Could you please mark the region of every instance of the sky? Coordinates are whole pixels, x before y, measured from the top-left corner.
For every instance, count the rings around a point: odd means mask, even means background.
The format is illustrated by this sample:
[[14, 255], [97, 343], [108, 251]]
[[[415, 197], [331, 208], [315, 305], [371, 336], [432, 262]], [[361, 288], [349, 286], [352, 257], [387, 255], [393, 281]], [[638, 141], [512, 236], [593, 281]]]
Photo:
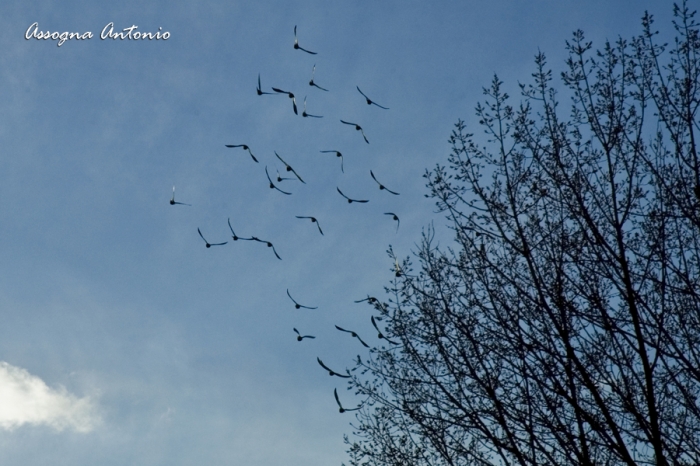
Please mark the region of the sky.
[[[556, 77], [564, 69], [566, 41], [580, 28], [595, 47], [640, 33], [643, 11], [654, 13], [657, 27], [671, 33], [672, 2], [607, 0], [509, 0], [341, 2], [315, 1], [131, 1], [115, 2], [7, 0], [0, 7], [0, 343], [0, 464], [15, 465], [322, 465], [347, 463], [343, 434], [352, 435], [353, 413], [340, 414], [332, 393], [336, 388], [346, 408], [362, 403], [341, 378], [331, 377], [317, 364], [316, 357], [341, 372], [370, 351], [334, 325], [354, 330], [372, 347], [382, 347], [370, 322], [371, 307], [353, 302], [371, 294], [385, 300], [384, 288], [392, 282], [394, 261], [386, 253], [390, 246], [400, 259], [413, 255], [424, 229], [433, 224], [443, 246], [451, 243], [446, 221], [426, 195], [424, 171], [447, 162], [448, 139], [458, 119], [466, 120], [468, 130], [481, 135], [473, 110], [496, 73], [517, 105], [519, 83], [530, 83], [537, 51], [544, 52]], [[38, 32], [92, 32], [92, 38], [59, 40], [24, 39], [34, 22]], [[114, 32], [170, 33], [159, 40], [100, 39], [101, 32], [112, 22]], [[299, 109], [324, 118], [304, 118], [293, 113], [291, 100], [271, 87], [293, 92]], [[264, 243], [232, 240], [229, 219], [237, 235], [271, 241], [281, 260]], [[290, 176], [275, 151], [306, 181], [275, 179]], [[348, 204], [336, 190], [370, 202]], [[369, 143], [352, 127], [339, 120], [361, 124]], [[276, 185], [291, 196], [269, 188], [265, 166]], [[316, 337], [297, 342], [293, 328]], [[299, 44], [316, 55], [293, 49], [295, 25]], [[248, 144], [258, 164], [242, 149], [226, 145]], [[296, 309], [286, 290], [300, 303], [317, 309]], [[400, 195], [380, 190], [369, 171], [383, 184]], [[359, 89], [387, 110], [367, 104]], [[323, 236], [312, 222], [295, 216], [317, 217]], [[256, 95], [258, 74], [264, 91], [275, 95]], [[321, 150], [341, 151], [344, 172], [338, 158]], [[308, 85], [315, 65], [314, 81], [328, 92]], [[209, 243], [229, 242], [207, 249], [198, 228]], [[398, 214], [398, 226], [386, 212]]]

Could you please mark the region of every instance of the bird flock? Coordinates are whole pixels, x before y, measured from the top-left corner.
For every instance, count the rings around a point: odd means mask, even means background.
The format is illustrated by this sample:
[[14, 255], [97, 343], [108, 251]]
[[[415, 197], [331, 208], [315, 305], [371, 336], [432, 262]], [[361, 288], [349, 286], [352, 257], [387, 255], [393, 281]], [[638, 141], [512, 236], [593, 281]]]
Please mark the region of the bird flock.
[[[264, 171], [270, 188], [286, 196], [291, 196], [293, 193], [280, 187], [285, 181], [296, 181], [306, 184], [300, 175], [276, 150], [273, 155], [285, 166], [286, 178], [277, 170], [275, 178], [271, 177], [268, 166], [264, 164]], [[296, 96], [293, 92], [276, 87], [263, 88], [260, 74], [258, 74], [256, 92], [258, 96], [277, 96], [286, 95], [291, 101], [293, 114], [299, 116], [299, 111]], [[244, 237], [237, 235], [229, 217], [227, 221], [233, 241], [246, 241], [265, 244], [279, 261], [283, 259], [271, 241], [261, 239], [256, 236]], [[255, 155], [249, 144], [239, 143], [235, 144], [223, 144], [228, 149], [240, 149], [248, 153], [254, 163], [260, 164], [261, 154]], [[345, 379], [351, 379], [350, 370], [337, 371], [330, 368], [317, 356], [317, 362], [329, 375]], [[377, 332], [377, 339], [386, 341], [392, 345], [400, 344], [387, 338], [377, 324], [383, 318], [371, 316], [370, 322]], [[366, 348], [372, 348], [356, 331], [334, 325], [338, 331], [348, 334]], [[197, 231], [207, 248], [227, 245], [228, 241], [216, 237], [217, 242], [209, 242], [198, 226]], [[370, 142], [362, 126], [356, 123], [340, 119], [340, 123], [352, 127], [359, 133], [366, 144]], [[286, 293], [296, 309], [316, 310], [319, 306], [312, 306], [298, 302], [287, 288]], [[321, 92], [329, 93], [333, 92], [315, 82], [316, 64], [314, 64], [311, 73], [311, 79], [307, 84]], [[317, 227], [319, 234], [325, 236], [319, 221], [314, 215], [294, 215], [297, 219], [310, 221]], [[355, 87], [368, 106], [374, 106], [382, 110], [390, 109], [374, 101], [357, 86]], [[377, 178], [371, 169], [369, 175], [382, 191], [397, 197], [399, 192], [389, 189]], [[333, 154], [340, 159], [340, 172], [345, 174], [343, 155], [340, 151], [333, 149], [323, 149], [318, 152], [325, 154]], [[350, 197], [337, 187], [337, 193], [349, 203], [366, 204], [370, 200]], [[302, 47], [299, 43], [296, 26], [294, 26], [294, 39], [293, 48], [310, 55], [317, 55], [317, 53]], [[353, 302], [358, 303], [366, 302], [378, 309], [384, 309], [377, 298], [370, 296]], [[310, 113], [307, 109], [307, 98], [304, 97], [301, 117], [319, 119], [325, 116]], [[334, 397], [340, 413], [359, 410], [363, 404], [351, 409], [343, 408], [336, 389], [334, 389]], [[292, 329], [298, 342], [316, 339], [315, 335], [303, 335], [296, 327]], [[175, 187], [173, 185], [170, 205], [192, 207], [192, 204], [175, 201]], [[396, 224], [396, 232], [398, 233], [400, 222], [398, 215], [393, 212], [385, 212]], [[395, 258], [395, 272], [397, 277], [401, 275], [401, 268]]]

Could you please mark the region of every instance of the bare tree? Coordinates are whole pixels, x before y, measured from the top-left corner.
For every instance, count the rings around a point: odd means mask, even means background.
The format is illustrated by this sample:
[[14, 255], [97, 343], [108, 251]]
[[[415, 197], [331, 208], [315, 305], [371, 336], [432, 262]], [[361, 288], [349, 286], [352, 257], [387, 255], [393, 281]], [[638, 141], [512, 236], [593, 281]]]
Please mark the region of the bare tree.
[[651, 15], [643, 16], [643, 34], [628, 42], [621, 39], [594, 53], [580, 30], [567, 45], [569, 56], [560, 91], [573, 101], [565, 118], [543, 53], [537, 54], [533, 84], [521, 85], [522, 99], [515, 109], [497, 77], [486, 91], [486, 102], [476, 107], [479, 123], [488, 135], [488, 148], [478, 144], [460, 120], [452, 135], [449, 168], [440, 166], [426, 173], [427, 186], [454, 233], [454, 247], [441, 248], [428, 228], [417, 251], [416, 273], [407, 258], [387, 292], [391, 298], [373, 305], [385, 318], [386, 336], [401, 344], [371, 351], [369, 360], [357, 360], [367, 375], [353, 378], [353, 389], [368, 398], [355, 425], [357, 441], [348, 441], [351, 465], [681, 465], [700, 464], [700, 171], [695, 139], [700, 101], [700, 39], [697, 22], [685, 3], [674, 7], [676, 39], [670, 46], [657, 44]]

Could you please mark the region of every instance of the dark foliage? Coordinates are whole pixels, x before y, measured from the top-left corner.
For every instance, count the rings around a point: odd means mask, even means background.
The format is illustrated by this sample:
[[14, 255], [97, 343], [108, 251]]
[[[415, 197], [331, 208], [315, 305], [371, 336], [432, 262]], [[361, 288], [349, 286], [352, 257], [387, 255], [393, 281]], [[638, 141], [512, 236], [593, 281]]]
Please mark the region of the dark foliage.
[[481, 146], [460, 120], [452, 135], [449, 168], [439, 166], [425, 174], [429, 191], [454, 232], [454, 247], [439, 247], [430, 228], [422, 237], [414, 273], [407, 259], [388, 290], [391, 300], [371, 303], [382, 316], [387, 337], [399, 343], [371, 352], [369, 361], [357, 360], [367, 378], [353, 377], [353, 388], [367, 399], [357, 418], [356, 441], [347, 440], [352, 465], [700, 465], [700, 168], [695, 141], [700, 101], [700, 39], [697, 23], [685, 4], [674, 7], [676, 38], [672, 44], [657, 44], [651, 15], [643, 16], [643, 33], [629, 42], [621, 39], [595, 52], [579, 30], [567, 44], [569, 59], [560, 79], [573, 104], [564, 118], [543, 53], [537, 55], [533, 84], [521, 85], [522, 101], [514, 108], [497, 77], [486, 91], [486, 101], [475, 109], [488, 138], [488, 147]]

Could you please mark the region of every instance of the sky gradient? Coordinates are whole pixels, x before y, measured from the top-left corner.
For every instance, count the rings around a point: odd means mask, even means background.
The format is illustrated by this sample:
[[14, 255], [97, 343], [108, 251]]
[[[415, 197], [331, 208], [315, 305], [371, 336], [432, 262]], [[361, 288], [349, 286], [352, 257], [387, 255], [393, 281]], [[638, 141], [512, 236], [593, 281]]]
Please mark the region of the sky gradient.
[[[639, 33], [645, 8], [655, 15], [657, 28], [671, 36], [671, 1], [445, 1], [438, 5], [414, 1], [368, 2], [162, 2], [8, 1], [0, 8], [0, 109], [0, 239], [0, 465], [78, 465], [301, 464], [315, 466], [347, 462], [342, 434], [351, 432], [352, 413], [339, 414], [332, 394], [335, 387], [347, 408], [360, 402], [343, 381], [322, 371], [315, 358], [341, 371], [368, 350], [333, 325], [355, 330], [372, 346], [382, 346], [370, 322], [371, 308], [352, 302], [370, 294], [380, 297], [393, 276], [389, 245], [401, 259], [412, 254], [424, 228], [433, 223], [444, 246], [451, 235], [425, 195], [424, 169], [446, 163], [452, 126], [461, 117], [471, 132], [480, 133], [473, 110], [496, 73], [517, 105], [519, 82], [530, 83], [536, 53], [543, 50], [556, 77], [564, 69], [565, 43], [580, 28], [595, 47]], [[170, 32], [168, 40], [100, 40], [100, 31], [112, 21], [116, 32], [135, 24], [140, 32]], [[25, 40], [25, 31], [36, 21], [39, 31], [93, 33], [92, 40]], [[318, 119], [296, 116], [286, 95], [256, 95], [258, 73], [264, 92], [276, 87], [294, 92], [300, 114], [306, 95], [309, 113], [324, 116]], [[265, 175], [287, 175], [275, 151], [305, 179], [278, 183], [291, 197], [271, 189]], [[232, 240], [227, 218], [239, 236], [271, 240], [282, 261], [263, 243]], [[248, 144], [260, 164], [242, 150], [225, 148], [226, 144]], [[370, 200], [367, 204], [347, 204], [336, 189], [352, 197]], [[355, 86], [389, 110], [367, 105]], [[361, 124], [370, 144], [352, 128], [339, 119]], [[318, 338], [297, 342], [293, 327]], [[295, 24], [300, 45], [318, 54], [293, 50]], [[379, 190], [369, 171], [378, 179], [400, 196]], [[295, 309], [285, 290], [299, 302], [319, 309]], [[196, 229], [210, 242], [229, 242], [207, 250]], [[310, 222], [295, 216], [316, 216], [325, 235]], [[314, 80], [328, 92], [307, 85], [315, 64]], [[401, 219], [399, 231], [386, 212], [395, 212]], [[342, 151], [344, 172], [338, 158], [321, 150]], [[175, 200], [192, 206], [168, 205], [175, 185]]]

